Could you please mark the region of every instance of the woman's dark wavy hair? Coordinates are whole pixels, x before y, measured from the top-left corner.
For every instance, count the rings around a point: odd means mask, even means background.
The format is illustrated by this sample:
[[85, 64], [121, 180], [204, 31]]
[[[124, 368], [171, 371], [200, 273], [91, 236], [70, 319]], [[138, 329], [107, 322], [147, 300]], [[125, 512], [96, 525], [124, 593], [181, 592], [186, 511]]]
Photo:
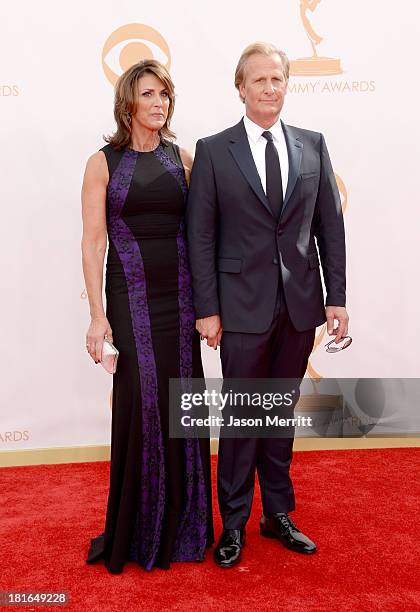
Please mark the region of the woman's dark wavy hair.
[[114, 116], [117, 126], [116, 131], [110, 136], [104, 136], [104, 140], [112, 145], [119, 150], [131, 144], [131, 116], [136, 113], [137, 102], [138, 98], [138, 81], [146, 73], [154, 74], [164, 85], [169, 94], [169, 106], [167, 119], [164, 126], [158, 131], [162, 141], [175, 139], [175, 135], [170, 128], [170, 122], [174, 111], [175, 95], [175, 90], [173, 82], [167, 69], [159, 62], [155, 60], [147, 59], [133, 65], [119, 77], [115, 87], [114, 110]]

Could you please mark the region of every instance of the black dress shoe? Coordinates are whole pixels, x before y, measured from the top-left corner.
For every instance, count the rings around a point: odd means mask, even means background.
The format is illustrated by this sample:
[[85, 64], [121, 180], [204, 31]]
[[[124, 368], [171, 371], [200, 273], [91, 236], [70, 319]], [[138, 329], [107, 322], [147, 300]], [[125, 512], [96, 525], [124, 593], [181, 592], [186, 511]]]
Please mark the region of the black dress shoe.
[[231, 567], [240, 561], [241, 555], [241, 550], [245, 542], [245, 530], [233, 529], [235, 530], [224, 530], [214, 552], [214, 559], [216, 564], [221, 567], [226, 568]]
[[265, 537], [278, 539], [288, 549], [306, 554], [311, 554], [317, 551], [316, 546], [309, 538], [299, 531], [287, 513], [276, 513], [269, 518], [262, 516], [260, 523], [260, 533]]

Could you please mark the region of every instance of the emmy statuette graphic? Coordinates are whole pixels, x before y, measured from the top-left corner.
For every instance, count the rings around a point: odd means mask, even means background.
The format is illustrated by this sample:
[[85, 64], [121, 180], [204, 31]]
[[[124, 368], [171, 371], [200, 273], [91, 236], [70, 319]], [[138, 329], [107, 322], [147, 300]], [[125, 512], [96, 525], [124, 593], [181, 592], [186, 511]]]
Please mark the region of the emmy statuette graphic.
[[290, 73], [295, 76], [321, 76], [342, 74], [343, 71], [340, 64], [340, 59], [319, 56], [317, 53], [317, 47], [323, 39], [315, 32], [311, 24], [307, 15], [308, 11], [314, 12], [321, 0], [300, 0], [300, 11], [301, 19], [312, 48], [312, 56], [297, 59], [291, 61], [290, 69]]

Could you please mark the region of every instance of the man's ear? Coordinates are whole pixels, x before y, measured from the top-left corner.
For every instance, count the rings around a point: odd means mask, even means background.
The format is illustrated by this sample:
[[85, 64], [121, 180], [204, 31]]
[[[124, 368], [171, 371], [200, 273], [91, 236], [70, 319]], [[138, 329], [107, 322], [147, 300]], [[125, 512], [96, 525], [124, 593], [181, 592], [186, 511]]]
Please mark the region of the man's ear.
[[245, 91], [244, 82], [242, 82], [239, 86], [239, 93], [242, 100], [244, 103], [245, 97]]

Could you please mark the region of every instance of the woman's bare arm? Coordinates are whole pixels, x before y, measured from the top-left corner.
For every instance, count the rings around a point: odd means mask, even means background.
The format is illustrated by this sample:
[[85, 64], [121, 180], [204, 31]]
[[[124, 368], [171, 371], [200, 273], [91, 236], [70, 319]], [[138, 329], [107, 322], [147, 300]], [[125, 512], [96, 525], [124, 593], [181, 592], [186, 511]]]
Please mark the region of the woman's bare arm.
[[107, 165], [105, 156], [103, 152], [98, 152], [90, 157], [86, 165], [82, 189], [82, 208], [83, 232], [81, 244], [82, 252], [82, 264], [90, 308], [91, 322], [86, 339], [89, 352], [96, 363], [101, 360], [103, 337], [107, 335], [112, 341], [112, 332], [104, 310], [102, 295], [104, 258], [107, 246], [106, 213], [106, 190], [109, 178]]

